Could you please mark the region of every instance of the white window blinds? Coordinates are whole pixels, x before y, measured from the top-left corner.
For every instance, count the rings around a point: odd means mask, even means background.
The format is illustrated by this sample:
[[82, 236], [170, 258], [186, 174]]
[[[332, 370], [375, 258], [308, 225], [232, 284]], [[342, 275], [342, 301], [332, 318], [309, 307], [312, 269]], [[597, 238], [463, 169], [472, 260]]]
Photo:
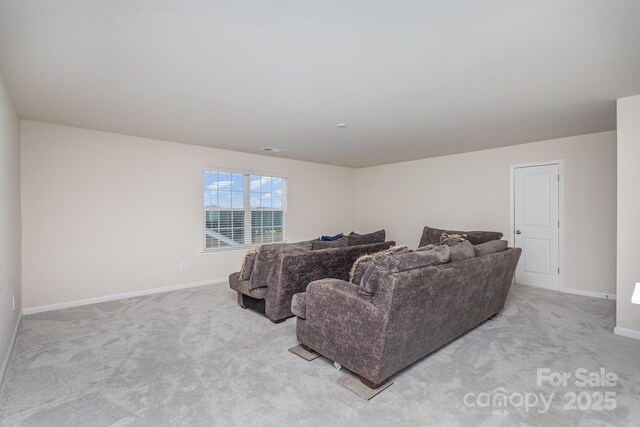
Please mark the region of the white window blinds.
[[204, 250], [209, 251], [224, 248], [239, 248], [246, 246], [286, 241], [287, 179], [279, 176], [270, 176], [245, 172], [230, 172], [210, 170], [203, 170], [204, 192]]

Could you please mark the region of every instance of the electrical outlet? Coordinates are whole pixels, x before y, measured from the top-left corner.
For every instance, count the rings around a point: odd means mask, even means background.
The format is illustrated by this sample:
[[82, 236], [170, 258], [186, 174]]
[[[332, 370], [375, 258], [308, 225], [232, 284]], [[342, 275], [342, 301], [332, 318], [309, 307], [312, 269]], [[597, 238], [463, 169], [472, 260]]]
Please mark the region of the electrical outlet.
[[179, 264], [179, 270], [184, 271], [182, 270], [186, 270], [186, 261], [180, 261]]

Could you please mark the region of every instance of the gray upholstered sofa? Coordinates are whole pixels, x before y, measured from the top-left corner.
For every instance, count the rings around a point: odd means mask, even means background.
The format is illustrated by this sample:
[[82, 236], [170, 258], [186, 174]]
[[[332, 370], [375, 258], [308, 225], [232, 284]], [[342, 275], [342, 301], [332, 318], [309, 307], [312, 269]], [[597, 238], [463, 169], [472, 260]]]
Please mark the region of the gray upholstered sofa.
[[263, 314], [274, 322], [279, 322], [294, 315], [291, 311], [291, 301], [294, 294], [304, 292], [309, 283], [317, 279], [330, 278], [348, 280], [350, 269], [355, 260], [365, 254], [375, 253], [387, 249], [395, 244], [395, 241], [384, 242], [384, 231], [380, 231], [374, 240], [382, 240], [378, 243], [362, 244], [372, 240], [365, 238], [369, 235], [358, 235], [346, 236], [338, 242], [321, 242], [317, 240], [297, 243], [264, 245], [252, 256], [246, 258], [243, 270], [229, 275], [230, 288], [237, 292], [239, 305], [244, 308], [250, 308]]
[[[521, 252], [518, 247], [487, 254], [495, 242], [474, 246], [469, 242], [457, 249], [442, 246], [430, 251], [381, 256], [374, 261], [374, 266], [368, 268], [359, 285], [342, 280], [329, 278], [312, 282], [305, 293], [296, 295], [293, 301], [293, 310], [297, 317], [297, 338], [301, 344], [340, 364], [360, 376], [362, 382], [370, 388], [377, 388], [391, 376], [475, 327], [496, 314], [503, 308]], [[473, 247], [471, 258], [448, 263], [454, 251], [467, 250]], [[503, 244], [502, 249], [506, 248], [506, 241], [498, 241]]]

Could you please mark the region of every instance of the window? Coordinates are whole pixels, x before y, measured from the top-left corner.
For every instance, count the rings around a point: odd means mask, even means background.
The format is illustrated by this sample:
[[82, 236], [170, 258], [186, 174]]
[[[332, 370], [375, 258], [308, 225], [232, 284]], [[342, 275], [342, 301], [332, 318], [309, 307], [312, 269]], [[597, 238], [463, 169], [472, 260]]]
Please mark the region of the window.
[[203, 170], [204, 190], [204, 249], [207, 250], [282, 242], [286, 241], [286, 178], [275, 176], [266, 176], [256, 174]]

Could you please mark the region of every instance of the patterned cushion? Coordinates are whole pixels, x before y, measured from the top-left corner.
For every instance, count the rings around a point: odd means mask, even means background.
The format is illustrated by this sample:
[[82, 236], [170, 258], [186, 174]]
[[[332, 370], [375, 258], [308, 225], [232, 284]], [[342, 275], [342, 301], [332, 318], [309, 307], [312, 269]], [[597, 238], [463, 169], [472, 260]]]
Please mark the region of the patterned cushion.
[[258, 252], [259, 248], [257, 248], [247, 252], [243, 260], [239, 276], [239, 281], [249, 280], [253, 269]]
[[425, 226], [420, 240], [419, 247], [422, 247], [431, 244], [437, 244], [442, 233], [455, 234], [466, 234], [469, 241], [474, 245], [480, 244], [488, 241], [501, 239], [504, 235], [500, 232], [484, 231], [457, 231], [432, 228], [428, 226]]
[[375, 294], [380, 284], [386, 276], [398, 272], [447, 263], [450, 259], [450, 247], [445, 245], [426, 251], [417, 251], [394, 255], [382, 255], [373, 260], [371, 265], [367, 270], [359, 285], [359, 293], [371, 296]]
[[373, 259], [378, 256], [397, 253], [404, 253], [408, 251], [407, 246], [392, 246], [394, 247], [372, 254], [366, 254], [359, 257], [354, 263], [350, 271], [350, 282], [359, 285], [362, 278], [368, 269], [372, 264]]
[[364, 255], [356, 260], [350, 272], [350, 282], [359, 285], [360, 282], [367, 270], [372, 264], [373, 256], [371, 255]]
[[454, 246], [462, 242], [467, 240], [467, 234], [456, 234], [442, 233], [442, 234], [438, 242], [438, 246], [446, 245], [450, 246]]

